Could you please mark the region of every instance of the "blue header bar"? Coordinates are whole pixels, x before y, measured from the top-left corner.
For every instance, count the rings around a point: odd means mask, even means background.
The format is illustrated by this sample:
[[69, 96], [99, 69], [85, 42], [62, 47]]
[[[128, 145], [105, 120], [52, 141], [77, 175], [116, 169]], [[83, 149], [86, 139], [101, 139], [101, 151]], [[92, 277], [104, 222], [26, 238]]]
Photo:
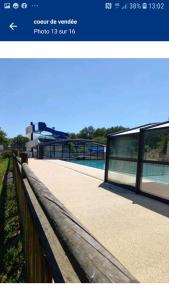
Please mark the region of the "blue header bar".
[[41, 0], [17, 1], [12, 1], [0, 0], [0, 40], [3, 41], [169, 41], [169, 3], [165, 0], [152, 0], [132, 1], [128, 0], [122, 1], [117, 0], [113, 1], [109, 0], [51, 0], [45, 1]]

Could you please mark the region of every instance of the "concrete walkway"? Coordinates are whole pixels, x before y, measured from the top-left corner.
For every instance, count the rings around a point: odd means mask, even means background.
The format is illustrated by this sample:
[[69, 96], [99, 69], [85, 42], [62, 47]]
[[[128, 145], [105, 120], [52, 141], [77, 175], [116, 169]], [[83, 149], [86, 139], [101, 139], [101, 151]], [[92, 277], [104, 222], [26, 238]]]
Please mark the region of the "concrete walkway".
[[84, 225], [128, 270], [141, 282], [169, 282], [169, 206], [142, 196], [139, 196], [132, 192], [127, 190], [103, 184], [104, 171], [93, 168], [80, 166], [72, 163], [54, 160], [39, 160], [29, 159], [29, 166], [39, 178], [49, 189]]

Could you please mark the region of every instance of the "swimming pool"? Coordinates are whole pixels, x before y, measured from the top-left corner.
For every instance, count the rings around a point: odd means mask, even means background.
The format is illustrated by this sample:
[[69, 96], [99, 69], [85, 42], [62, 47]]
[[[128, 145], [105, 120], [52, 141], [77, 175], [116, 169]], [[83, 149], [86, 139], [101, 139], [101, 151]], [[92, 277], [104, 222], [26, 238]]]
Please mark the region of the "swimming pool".
[[[154, 165], [150, 164], [145, 164], [143, 168], [143, 180], [148, 180], [165, 184], [169, 184], [169, 167], [167, 166]], [[105, 160], [71, 160], [70, 162], [86, 166], [104, 170], [105, 168]], [[136, 176], [136, 165], [134, 169], [130, 166], [125, 166], [123, 163], [123, 167], [122, 165], [120, 169], [118, 164], [118, 166], [114, 165], [110, 167], [109, 171], [114, 172], [116, 172], [120, 174], [127, 174], [131, 176]]]
[[105, 161], [103, 160], [71, 160], [70, 162], [86, 166], [95, 168], [104, 170], [105, 168]]

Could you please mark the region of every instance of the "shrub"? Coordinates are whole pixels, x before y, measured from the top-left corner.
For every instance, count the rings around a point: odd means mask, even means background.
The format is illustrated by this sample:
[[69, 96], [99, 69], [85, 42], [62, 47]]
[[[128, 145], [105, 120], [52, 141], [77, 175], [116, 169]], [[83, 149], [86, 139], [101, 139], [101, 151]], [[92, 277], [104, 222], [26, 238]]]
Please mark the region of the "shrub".
[[12, 156], [12, 152], [10, 150], [6, 150], [2, 152], [0, 156], [1, 159], [11, 158]]

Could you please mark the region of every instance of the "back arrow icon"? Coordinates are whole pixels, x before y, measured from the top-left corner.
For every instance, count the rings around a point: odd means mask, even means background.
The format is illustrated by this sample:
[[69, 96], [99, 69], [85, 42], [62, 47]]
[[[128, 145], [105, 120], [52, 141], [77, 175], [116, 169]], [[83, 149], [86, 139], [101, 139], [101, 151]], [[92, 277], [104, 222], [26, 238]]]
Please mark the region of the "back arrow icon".
[[10, 30], [15, 30], [15, 28], [19, 27], [13, 23], [15, 22], [12, 22], [9, 27], [12, 29]]

